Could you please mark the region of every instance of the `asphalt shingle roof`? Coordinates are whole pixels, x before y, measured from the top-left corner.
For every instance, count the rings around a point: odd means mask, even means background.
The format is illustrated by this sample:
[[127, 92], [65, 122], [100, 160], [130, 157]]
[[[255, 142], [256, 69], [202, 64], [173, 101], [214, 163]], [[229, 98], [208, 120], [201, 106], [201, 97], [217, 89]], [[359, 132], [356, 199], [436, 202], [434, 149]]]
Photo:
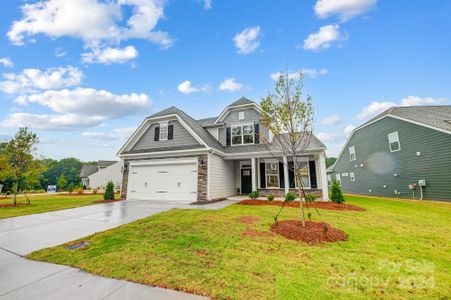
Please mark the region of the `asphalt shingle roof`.
[[97, 172], [98, 172], [98, 168], [97, 164], [84, 164], [80, 172], [80, 178], [84, 178], [89, 176]]
[[255, 104], [255, 102], [245, 97], [241, 97], [241, 98], [229, 105], [226, 107], [231, 107], [236, 106], [248, 104]]
[[396, 116], [413, 121], [421, 123], [426, 125], [431, 126], [449, 131], [451, 131], [451, 105], [447, 105], [445, 106], [416, 106], [394, 107], [391, 108], [378, 115], [356, 129], [358, 129], [363, 126], [369, 123], [386, 115], [391, 115]]

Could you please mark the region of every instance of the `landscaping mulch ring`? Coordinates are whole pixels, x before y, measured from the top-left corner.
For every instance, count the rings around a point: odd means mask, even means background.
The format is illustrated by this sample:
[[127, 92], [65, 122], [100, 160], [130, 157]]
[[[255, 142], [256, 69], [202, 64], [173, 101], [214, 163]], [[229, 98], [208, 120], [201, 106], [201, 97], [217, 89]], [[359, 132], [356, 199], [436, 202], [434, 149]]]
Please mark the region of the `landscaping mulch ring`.
[[25, 206], [31, 205], [27, 203], [18, 203], [15, 205], [12, 203], [3, 203], [5, 204], [0, 204], [0, 208], [9, 207]]
[[[357, 211], [365, 211], [365, 209], [354, 205], [348, 204], [339, 204], [331, 202], [314, 202], [312, 203], [304, 203], [304, 207], [323, 209], [332, 210], [340, 210]], [[239, 202], [236, 204], [245, 205], [267, 205], [282, 206], [283, 202], [281, 201], [254, 200], [250, 199], [246, 199]], [[300, 204], [299, 200], [294, 202], [286, 203], [285, 207], [299, 208]]]
[[98, 200], [92, 202], [94, 203], [110, 203], [123, 201], [126, 199], [116, 199], [114, 200]]
[[331, 226], [331, 225], [324, 222], [320, 222], [306, 221], [306, 225], [307, 226], [303, 227], [301, 221], [293, 220], [284, 220], [280, 221], [276, 224], [271, 225], [271, 231], [275, 233], [279, 234], [289, 239], [300, 241], [310, 244], [320, 244], [326, 242], [332, 242], [343, 241], [347, 240], [348, 235], [344, 232]]

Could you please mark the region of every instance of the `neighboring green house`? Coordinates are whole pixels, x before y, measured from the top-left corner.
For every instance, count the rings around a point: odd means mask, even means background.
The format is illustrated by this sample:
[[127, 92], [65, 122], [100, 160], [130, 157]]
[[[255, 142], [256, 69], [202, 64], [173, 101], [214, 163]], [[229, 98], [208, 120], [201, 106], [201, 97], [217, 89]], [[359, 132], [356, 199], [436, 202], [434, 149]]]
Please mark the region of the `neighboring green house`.
[[393, 107], [370, 120], [353, 131], [332, 168], [330, 175], [331, 179], [335, 179], [341, 183], [344, 192], [348, 193], [421, 199], [421, 194], [423, 199], [451, 201], [451, 106], [417, 106], [413, 107]]

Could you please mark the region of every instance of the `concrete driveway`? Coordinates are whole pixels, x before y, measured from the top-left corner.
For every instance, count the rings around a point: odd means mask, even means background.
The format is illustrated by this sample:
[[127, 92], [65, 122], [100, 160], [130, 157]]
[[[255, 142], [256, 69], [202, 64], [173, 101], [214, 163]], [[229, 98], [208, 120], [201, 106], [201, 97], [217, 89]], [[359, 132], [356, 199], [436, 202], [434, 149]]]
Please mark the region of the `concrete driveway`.
[[87, 273], [71, 267], [27, 260], [21, 256], [43, 248], [54, 246], [143, 218], [161, 212], [174, 208], [219, 209], [235, 202], [226, 201], [205, 205], [196, 206], [171, 202], [135, 201], [127, 201], [83, 207], [5, 219], [0, 219], [0, 299], [149, 299], [205, 299], [201, 297], [170, 290], [146, 286], [124, 281], [105, 278]]

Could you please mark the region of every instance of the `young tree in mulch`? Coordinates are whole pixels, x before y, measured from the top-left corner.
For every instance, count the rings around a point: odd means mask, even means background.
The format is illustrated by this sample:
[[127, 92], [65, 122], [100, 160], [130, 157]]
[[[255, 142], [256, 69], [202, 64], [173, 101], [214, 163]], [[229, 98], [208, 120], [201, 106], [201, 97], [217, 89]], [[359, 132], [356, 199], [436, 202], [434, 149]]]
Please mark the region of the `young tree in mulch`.
[[333, 180], [331, 187], [331, 201], [335, 203], [340, 204], [344, 203], [345, 201], [341, 188], [340, 184], [335, 180]]
[[57, 184], [58, 190], [62, 191], [66, 188], [67, 182], [66, 178], [65, 178], [64, 174], [62, 174], [58, 177], [57, 182]]
[[106, 186], [104, 194], [104, 200], [114, 200], [114, 183], [111, 181], [109, 181]]
[[[14, 194], [13, 203], [15, 207], [17, 204], [17, 197], [19, 186], [29, 183], [34, 182], [43, 169], [39, 161], [35, 160], [34, 155], [36, 150], [36, 146], [39, 142], [39, 139], [35, 133], [33, 133], [25, 127], [20, 129], [11, 140], [4, 145], [4, 154], [7, 164], [3, 165], [5, 174], [11, 175], [14, 179], [14, 187], [13, 192]], [[28, 197], [27, 200], [29, 202]]]
[[[279, 159], [282, 156], [290, 158], [292, 163], [282, 162], [294, 173], [298, 196], [301, 200], [305, 198], [305, 192], [301, 177], [302, 170], [305, 166], [305, 162], [302, 161], [302, 157], [305, 151], [309, 146], [314, 126], [314, 113], [312, 101], [312, 97], [308, 95], [304, 97], [302, 92], [303, 88], [303, 75], [301, 72], [298, 78], [289, 77], [288, 74], [280, 75], [275, 87], [274, 91], [270, 92], [261, 102], [263, 126], [268, 129], [272, 136], [272, 140], [267, 137], [261, 136], [260, 138], [267, 147], [272, 156]], [[305, 216], [303, 203], [300, 200], [300, 215], [302, 227], [305, 227]]]

